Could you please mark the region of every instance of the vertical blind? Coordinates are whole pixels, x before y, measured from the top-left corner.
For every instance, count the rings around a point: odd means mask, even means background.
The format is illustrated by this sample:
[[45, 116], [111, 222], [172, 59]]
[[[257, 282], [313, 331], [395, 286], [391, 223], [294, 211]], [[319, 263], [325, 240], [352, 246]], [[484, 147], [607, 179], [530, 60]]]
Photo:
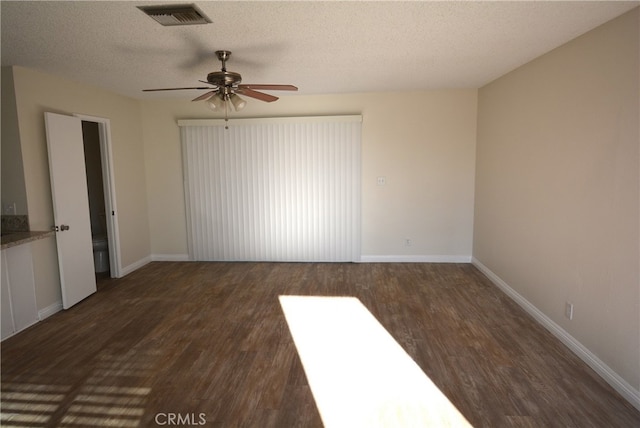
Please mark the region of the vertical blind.
[[225, 122], [217, 120], [179, 120], [182, 141], [184, 179], [190, 259], [205, 261], [358, 261], [360, 256], [360, 166], [361, 116], [339, 116], [333, 117], [258, 119], [236, 119], [225, 130]]

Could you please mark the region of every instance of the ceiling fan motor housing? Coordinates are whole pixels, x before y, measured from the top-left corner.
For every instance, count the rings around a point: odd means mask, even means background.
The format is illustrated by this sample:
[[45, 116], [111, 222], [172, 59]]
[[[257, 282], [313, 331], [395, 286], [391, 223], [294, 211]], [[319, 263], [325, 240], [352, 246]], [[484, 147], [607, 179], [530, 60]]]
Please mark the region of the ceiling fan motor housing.
[[207, 82], [208, 82], [219, 87], [230, 86], [235, 86], [241, 82], [241, 75], [238, 73], [226, 71], [216, 71], [208, 74], [207, 77]]

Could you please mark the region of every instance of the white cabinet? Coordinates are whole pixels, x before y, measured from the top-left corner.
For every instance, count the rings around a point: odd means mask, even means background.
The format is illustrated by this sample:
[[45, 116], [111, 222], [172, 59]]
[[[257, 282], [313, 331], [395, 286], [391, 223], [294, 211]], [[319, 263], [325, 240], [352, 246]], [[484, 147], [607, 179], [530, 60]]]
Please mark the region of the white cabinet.
[[4, 340], [5, 338], [10, 336], [14, 333], [15, 329], [12, 313], [11, 304], [10, 300], [8, 272], [5, 254], [6, 250], [1, 251], [2, 263], [0, 272], [1, 274], [1, 292], [0, 297], [1, 309], [0, 315], [1, 339]]
[[38, 313], [37, 309], [31, 247], [29, 243], [14, 246], [1, 251], [1, 312], [0, 316], [1, 326], [1, 336], [2, 340], [38, 322]]

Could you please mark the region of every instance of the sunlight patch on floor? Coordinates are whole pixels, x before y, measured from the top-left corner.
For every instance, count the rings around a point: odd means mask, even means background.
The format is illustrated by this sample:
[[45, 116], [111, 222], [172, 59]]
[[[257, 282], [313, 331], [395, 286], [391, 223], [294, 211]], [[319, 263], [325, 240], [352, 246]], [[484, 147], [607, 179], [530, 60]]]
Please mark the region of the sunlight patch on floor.
[[[109, 427], [132, 428], [138, 427], [144, 414], [146, 401], [151, 389], [146, 387], [133, 386], [83, 385], [77, 390], [72, 389], [71, 385], [41, 384], [25, 382], [3, 382], [0, 397], [0, 425], [4, 428], [42, 428], [50, 426], [87, 428], [85, 427]], [[66, 408], [64, 415], [54, 417], [62, 408]], [[71, 404], [66, 404], [72, 394]]]
[[280, 302], [305, 371], [312, 392], [325, 427], [329, 428], [340, 427], [471, 427], [465, 418], [358, 299], [353, 297], [279, 296]]

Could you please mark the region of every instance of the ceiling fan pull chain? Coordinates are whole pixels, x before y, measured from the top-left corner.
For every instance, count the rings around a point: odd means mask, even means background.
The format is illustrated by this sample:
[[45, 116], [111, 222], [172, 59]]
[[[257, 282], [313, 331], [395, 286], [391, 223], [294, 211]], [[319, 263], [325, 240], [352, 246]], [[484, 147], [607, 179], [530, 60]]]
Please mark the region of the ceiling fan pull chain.
[[225, 99], [224, 105], [225, 111], [225, 130], [228, 130], [228, 103]]

